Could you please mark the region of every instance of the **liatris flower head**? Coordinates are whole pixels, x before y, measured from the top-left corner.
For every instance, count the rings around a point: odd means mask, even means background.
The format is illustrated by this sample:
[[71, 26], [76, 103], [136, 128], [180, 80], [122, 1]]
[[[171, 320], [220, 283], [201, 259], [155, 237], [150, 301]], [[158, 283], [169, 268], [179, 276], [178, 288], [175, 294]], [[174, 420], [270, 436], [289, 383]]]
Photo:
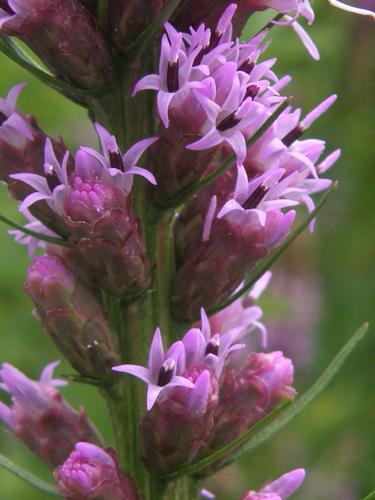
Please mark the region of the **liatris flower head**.
[[147, 467], [151, 472], [159, 474], [174, 469], [192, 462], [201, 448], [208, 438], [213, 429], [213, 415], [218, 402], [218, 382], [214, 371], [208, 369], [203, 366], [199, 367], [195, 366], [184, 371], [184, 377], [194, 383], [194, 388], [189, 388], [182, 386], [177, 386], [163, 393], [157, 400], [152, 409], [143, 416], [140, 429], [144, 453], [144, 459]]
[[[283, 356], [282, 352], [273, 352], [271, 353], [250, 353], [242, 364], [238, 366], [229, 359], [220, 378], [219, 400], [214, 417], [214, 430], [204, 448], [200, 451], [201, 456], [205, 456], [215, 449], [219, 448], [232, 440], [242, 433], [249, 429], [270, 412], [283, 401], [293, 399], [296, 393], [293, 387], [293, 365], [291, 361]], [[221, 464], [219, 462], [209, 467], [204, 473], [205, 475], [215, 470]]]
[[138, 500], [139, 496], [137, 490], [136, 484], [130, 476], [121, 471], [118, 467], [117, 456], [113, 449], [109, 448], [103, 449], [98, 446], [88, 442], [77, 442], [72, 452], [63, 464], [58, 467], [54, 472], [54, 476], [56, 481], [58, 490], [64, 497], [73, 500], [79, 500], [89, 498], [105, 500]]
[[301, 485], [305, 477], [305, 473], [304, 469], [296, 469], [283, 475], [276, 480], [266, 484], [258, 492], [253, 490], [247, 491], [241, 496], [241, 500], [285, 500], [291, 496]]
[[0, 377], [2, 382], [0, 387], [12, 397], [12, 406], [8, 407], [4, 403], [0, 402], [0, 418], [7, 428], [12, 432], [34, 452], [38, 454], [50, 467], [54, 468], [62, 464], [69, 455], [77, 441], [82, 440], [99, 444], [101, 439], [97, 432], [84, 413], [82, 408], [78, 413], [68, 405], [57, 388], [66, 385], [65, 381], [53, 378], [53, 370], [59, 362], [53, 362], [46, 366], [42, 372], [39, 382], [30, 379], [11, 365], [6, 363], [0, 368]]
[[[244, 334], [243, 329], [235, 327], [221, 334], [212, 331], [207, 315], [202, 308], [200, 328], [194, 327], [187, 331], [180, 341], [173, 343], [165, 355], [163, 348], [159, 329], [155, 333], [150, 351], [148, 368], [132, 365], [121, 365], [113, 368], [114, 370], [130, 374], [139, 378], [148, 384], [147, 411], [142, 420], [141, 429], [145, 463], [152, 472], [161, 473], [192, 462], [204, 445], [210, 440], [213, 430], [215, 411], [219, 402], [219, 383], [225, 364], [231, 353], [244, 347], [236, 341]], [[169, 377], [166, 377], [166, 370], [170, 368]]]
[[160, 330], [158, 327], [154, 334], [150, 349], [147, 368], [141, 366], [128, 364], [116, 366], [112, 367], [114, 371], [127, 373], [141, 379], [148, 385], [147, 400], [147, 409], [150, 410], [159, 396], [162, 392], [176, 386], [194, 388], [194, 384], [186, 378], [181, 376], [182, 368], [185, 363], [181, 360], [185, 355], [183, 342], [175, 342], [165, 353]]
[[[11, 195], [17, 200], [22, 201], [32, 192], [32, 188], [19, 180], [13, 178], [13, 174], [20, 172], [38, 174], [43, 174], [44, 144], [46, 140], [46, 136], [38, 126], [34, 118], [23, 114], [18, 108], [16, 103], [20, 93], [24, 87], [24, 84], [18, 84], [11, 89], [5, 99], [0, 99], [0, 180], [5, 182]], [[35, 204], [31, 209], [33, 215], [42, 221], [49, 229], [62, 235], [66, 234], [59, 218], [44, 201]], [[51, 139], [58, 158], [61, 159], [65, 151], [65, 146], [60, 139]]]
[[56, 75], [73, 83], [79, 87], [95, 90], [104, 90], [111, 87], [112, 67], [107, 46], [98, 24], [90, 12], [77, 0], [6, 0], [0, 3], [0, 30], [7, 35], [18, 37], [31, 47], [31, 48]]
[[118, 358], [118, 345], [117, 338], [107, 321], [96, 293], [84, 282], [77, 277], [61, 258], [56, 255], [45, 255], [36, 257], [29, 268], [25, 289], [35, 305], [36, 311], [46, 331], [52, 338], [59, 349], [72, 365], [76, 369], [83, 375], [95, 378], [105, 378], [111, 374], [110, 368]]
[[80, 148], [76, 154], [73, 168], [69, 168], [68, 152], [61, 163], [56, 158], [51, 142], [47, 140], [45, 148], [45, 175], [25, 174], [17, 174], [12, 177], [24, 182], [36, 189], [21, 204], [20, 210], [29, 209], [36, 201], [45, 200], [65, 224], [66, 228], [70, 234], [70, 240], [77, 245], [78, 251], [91, 267], [101, 285], [115, 295], [135, 295], [145, 290], [150, 285], [151, 273], [145, 247], [141, 237], [137, 220], [131, 211], [130, 196], [133, 174], [141, 175], [154, 183], [153, 175], [135, 164], [147, 147], [154, 142], [156, 138], [145, 139], [135, 144], [124, 155], [120, 151], [114, 137], [98, 124], [97, 129], [102, 148], [102, 154], [90, 148]]
[[217, 305], [238, 287], [243, 278], [243, 274], [254, 266], [257, 261], [268, 253], [287, 233], [295, 217], [295, 210], [290, 210], [284, 214], [280, 209], [298, 204], [297, 200], [289, 199], [288, 193], [293, 191], [288, 188], [294, 179], [293, 174], [283, 179], [284, 169], [275, 169], [249, 182], [243, 167], [239, 167], [236, 188], [232, 199], [228, 200], [218, 213], [216, 197], [212, 198], [203, 227], [202, 240], [185, 258], [177, 272], [172, 299], [175, 306], [176, 315], [183, 317], [195, 317], [200, 303], [208, 309]]

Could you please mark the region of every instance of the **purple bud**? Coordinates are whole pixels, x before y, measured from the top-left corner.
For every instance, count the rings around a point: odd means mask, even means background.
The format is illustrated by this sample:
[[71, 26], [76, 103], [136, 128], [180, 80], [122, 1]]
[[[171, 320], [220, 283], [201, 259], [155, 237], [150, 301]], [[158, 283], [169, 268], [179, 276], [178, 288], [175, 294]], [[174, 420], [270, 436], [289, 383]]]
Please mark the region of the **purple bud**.
[[305, 477], [305, 473], [304, 469], [296, 469], [283, 475], [275, 481], [268, 483], [257, 492], [253, 490], [246, 492], [241, 496], [241, 500], [285, 500], [291, 496], [301, 485]]
[[86, 442], [77, 442], [74, 450], [63, 464], [54, 471], [54, 475], [57, 485], [58, 491], [66, 498], [73, 500], [79, 500], [90, 498], [104, 500], [139, 500], [136, 484], [128, 474], [123, 473], [118, 467], [117, 458], [115, 452], [110, 448], [103, 449], [93, 444]]
[[8, 5], [11, 11], [7, 10], [4, 15], [0, 10], [0, 30], [7, 35], [16, 36], [29, 45], [34, 52], [39, 56], [50, 70], [58, 76], [86, 89], [110, 89], [112, 69], [109, 55], [105, 40], [95, 19], [90, 12], [78, 0], [25, 0], [21, 1], [9, 0]]
[[60, 257], [47, 255], [36, 257], [29, 268], [25, 289], [33, 301], [38, 315], [46, 331], [52, 338], [59, 349], [72, 365], [76, 369], [82, 374], [91, 377], [100, 378], [110, 375], [110, 367], [118, 362], [118, 355], [117, 338], [106, 320], [100, 303], [94, 291], [76, 277], [76, 276]]
[[[220, 381], [219, 403], [215, 412], [214, 423], [214, 432], [211, 433], [210, 440], [200, 455], [204, 456], [224, 445], [251, 427], [270, 412], [280, 403], [285, 400], [293, 399], [296, 393], [293, 387], [293, 366], [291, 361], [283, 356], [281, 352], [266, 353], [253, 353], [249, 354], [243, 365], [237, 368], [233, 368], [227, 364], [224, 368]], [[218, 464], [214, 464], [209, 470], [214, 470]]]
[[116, 46], [121, 49], [126, 49], [128, 45], [136, 39], [149, 25], [160, 12], [168, 0], [150, 0], [146, 3], [142, 0], [112, 0], [109, 4], [110, 32], [113, 40]]
[[2, 381], [2, 387], [12, 396], [12, 407], [7, 407], [4, 403], [0, 403], [0, 419], [8, 428], [12, 432], [34, 452], [38, 454], [52, 469], [63, 463], [72, 451], [76, 442], [83, 439], [92, 443], [100, 444], [101, 439], [96, 430], [87, 418], [82, 408], [78, 413], [70, 407], [56, 387], [67, 384], [60, 380], [51, 378], [53, 370], [58, 363], [54, 362], [46, 366], [38, 382], [31, 380], [11, 365], [4, 363], [0, 371], [0, 377]]
[[141, 433], [146, 465], [151, 472], [160, 473], [175, 469], [182, 465], [186, 465], [192, 462], [201, 448], [208, 439], [213, 427], [213, 415], [218, 402], [218, 388], [216, 376], [207, 369], [194, 367], [184, 371], [184, 376], [195, 384], [195, 388], [181, 387], [171, 388], [163, 393], [151, 410], [146, 413], [141, 424]]

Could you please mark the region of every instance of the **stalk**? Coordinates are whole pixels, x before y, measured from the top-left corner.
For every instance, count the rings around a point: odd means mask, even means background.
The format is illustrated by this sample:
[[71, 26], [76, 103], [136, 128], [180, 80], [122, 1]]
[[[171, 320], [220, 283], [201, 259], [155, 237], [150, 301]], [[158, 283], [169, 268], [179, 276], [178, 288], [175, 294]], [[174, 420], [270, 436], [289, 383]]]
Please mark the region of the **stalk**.
[[[130, 304], [109, 296], [105, 297], [108, 318], [118, 333], [120, 339], [122, 363], [128, 363], [145, 365], [151, 338], [156, 326], [160, 326], [167, 344], [174, 339], [174, 326], [170, 312], [170, 285], [174, 270], [173, 235], [174, 210], [162, 211], [151, 206], [148, 187], [143, 179], [135, 179], [132, 194], [132, 207], [139, 220], [154, 274], [153, 286], [151, 290]], [[168, 483], [158, 481], [147, 472], [142, 461], [142, 449], [139, 433], [140, 420], [145, 408], [145, 386], [130, 376], [119, 375], [114, 384], [104, 389], [103, 393], [109, 408], [113, 424], [116, 444], [121, 466], [134, 477], [144, 500], [158, 500], [167, 499], [190, 500], [195, 497], [187, 478]], [[131, 91], [134, 83], [132, 75], [137, 74], [137, 64], [136, 60], [130, 68], [118, 58], [115, 65], [113, 94], [108, 95], [102, 100], [93, 102], [91, 106], [91, 117], [105, 125], [116, 137], [120, 147], [126, 149], [136, 141], [155, 134], [153, 97], [146, 93], [138, 96], [136, 100], [131, 98]], [[147, 56], [143, 55], [142, 67]]]

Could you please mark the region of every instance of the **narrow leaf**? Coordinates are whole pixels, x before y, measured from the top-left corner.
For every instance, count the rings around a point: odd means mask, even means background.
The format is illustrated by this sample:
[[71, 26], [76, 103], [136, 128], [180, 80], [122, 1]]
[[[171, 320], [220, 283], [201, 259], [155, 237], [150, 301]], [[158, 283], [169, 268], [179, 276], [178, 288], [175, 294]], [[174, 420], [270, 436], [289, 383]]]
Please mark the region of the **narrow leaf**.
[[208, 456], [190, 465], [179, 468], [178, 470], [170, 474], [161, 477], [161, 480], [167, 480], [174, 479], [186, 475], [191, 475], [205, 468], [219, 460], [224, 456], [238, 447], [243, 445], [251, 439], [253, 435], [259, 431], [259, 429], [266, 425], [277, 415], [290, 405], [290, 401], [285, 401], [262, 419], [256, 423], [253, 427], [236, 438], [229, 443], [213, 452]]
[[69, 242], [60, 238], [49, 236], [29, 229], [15, 222], [0, 214], [0, 221], [1, 221], [11, 227], [36, 238], [49, 243], [70, 248], [75, 248]]
[[375, 490], [370, 493], [370, 494], [363, 498], [363, 500], [375, 500]]
[[39, 490], [52, 496], [60, 497], [60, 496], [55, 487], [51, 484], [46, 482], [37, 476], [10, 461], [9, 459], [4, 456], [0, 454], [0, 467], [6, 469], [26, 482], [30, 485]]
[[85, 97], [93, 97], [102, 95], [103, 92], [90, 91], [76, 87], [64, 81], [57, 78], [43, 69], [18, 45], [6, 35], [0, 33], [0, 51], [4, 53], [7, 57], [47, 85], [72, 100], [78, 104], [83, 105]]
[[[193, 194], [200, 191], [222, 174], [231, 166], [235, 163], [236, 159], [235, 155], [232, 155], [226, 160], [215, 170], [210, 174], [204, 177], [197, 182], [190, 185], [183, 189], [169, 200], [163, 207], [178, 207], [187, 198]], [[279, 106], [257, 131], [245, 142], [248, 148], [254, 144], [270, 127], [278, 118], [288, 106], [291, 101], [291, 96], [283, 101]]]
[[297, 415], [317, 396], [326, 388], [356, 346], [363, 338], [368, 328], [367, 322], [359, 328], [339, 352], [323, 373], [307, 392], [292, 403], [287, 402], [281, 405], [250, 429], [236, 438], [225, 446], [215, 451], [208, 456], [190, 465], [181, 468], [170, 474], [164, 476], [160, 479], [166, 480], [175, 479], [184, 475], [191, 475], [200, 471], [223, 457], [230, 451], [241, 445], [243, 445], [233, 456], [218, 468], [220, 469], [230, 464], [235, 460], [252, 451], [262, 444], [292, 420]]
[[208, 310], [208, 314], [213, 314], [223, 309], [233, 303], [248, 291], [253, 285], [274, 263], [303, 231], [316, 216], [325, 204], [330, 196], [337, 186], [337, 182], [334, 182], [326, 192], [321, 197], [317, 203], [314, 210], [309, 214], [295, 230], [291, 232], [285, 240], [272, 252], [266, 257], [251, 271], [247, 275], [245, 279], [245, 285], [223, 302]]
[[357, 345], [364, 337], [368, 329], [368, 323], [365, 323], [357, 330], [349, 340], [341, 349], [322, 374], [307, 392], [302, 396], [296, 399], [294, 403], [287, 408], [282, 415], [269, 424], [265, 429], [258, 432], [250, 442], [234, 454], [231, 459], [221, 466], [220, 468], [224, 467], [230, 463], [253, 451], [270, 438], [292, 420], [296, 416], [328, 386], [331, 381], [338, 372], [346, 360]]

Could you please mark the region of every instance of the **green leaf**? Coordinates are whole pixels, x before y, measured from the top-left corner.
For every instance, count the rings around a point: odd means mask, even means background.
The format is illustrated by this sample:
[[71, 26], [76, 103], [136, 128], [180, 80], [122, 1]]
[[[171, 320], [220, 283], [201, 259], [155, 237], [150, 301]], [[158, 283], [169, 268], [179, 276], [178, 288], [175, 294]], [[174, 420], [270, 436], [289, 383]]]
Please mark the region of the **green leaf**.
[[330, 196], [337, 186], [337, 182], [334, 182], [326, 192], [321, 197], [317, 203], [314, 210], [309, 214], [295, 230], [291, 232], [287, 238], [272, 252], [266, 257], [261, 260], [259, 264], [254, 267], [245, 277], [245, 285], [223, 302], [215, 306], [208, 310], [208, 314], [213, 314], [223, 309], [231, 304], [245, 294], [261, 276], [265, 273], [293, 242], [316, 216], [325, 204]]
[[60, 238], [49, 236], [29, 229], [15, 222], [0, 214], [0, 221], [15, 229], [19, 230], [26, 234], [34, 237], [43, 241], [61, 246], [71, 248], [75, 248], [69, 242]]
[[103, 95], [103, 92], [97, 92], [79, 88], [59, 79], [47, 72], [28, 54], [9, 37], [1, 33], [0, 34], [0, 51], [3, 53], [17, 64], [47, 85], [77, 103], [84, 106], [85, 98], [99, 96]]
[[[197, 182], [190, 185], [183, 189], [169, 200], [167, 202], [163, 207], [165, 208], [172, 207], [177, 207], [185, 201], [190, 196], [198, 192], [213, 181], [227, 170], [231, 166], [233, 165], [236, 159], [235, 155], [231, 155], [226, 161], [210, 174], [204, 177]], [[247, 147], [251, 146], [264, 134], [283, 112], [291, 102], [291, 97], [286, 98], [274, 112], [264, 123], [246, 142]]]
[[375, 490], [370, 493], [370, 494], [363, 498], [363, 500], [375, 500]]
[[253, 451], [291, 421], [297, 415], [317, 396], [324, 390], [331, 381], [355, 347], [363, 338], [368, 328], [367, 322], [359, 328], [339, 352], [323, 373], [308, 391], [302, 396], [298, 398], [292, 403], [287, 402], [281, 405], [250, 429], [236, 438], [225, 446], [215, 451], [208, 456], [190, 465], [180, 468], [176, 471], [162, 477], [161, 479], [166, 480], [175, 479], [184, 475], [191, 475], [203, 470], [208, 466], [222, 458], [230, 451], [241, 445], [244, 445], [231, 456], [232, 457], [219, 467], [219, 470], [245, 455]]
[[60, 497], [60, 496], [56, 489], [53, 485], [46, 482], [37, 476], [10, 461], [9, 459], [4, 456], [0, 454], [0, 466], [22, 479], [30, 485], [39, 490], [52, 496]]

